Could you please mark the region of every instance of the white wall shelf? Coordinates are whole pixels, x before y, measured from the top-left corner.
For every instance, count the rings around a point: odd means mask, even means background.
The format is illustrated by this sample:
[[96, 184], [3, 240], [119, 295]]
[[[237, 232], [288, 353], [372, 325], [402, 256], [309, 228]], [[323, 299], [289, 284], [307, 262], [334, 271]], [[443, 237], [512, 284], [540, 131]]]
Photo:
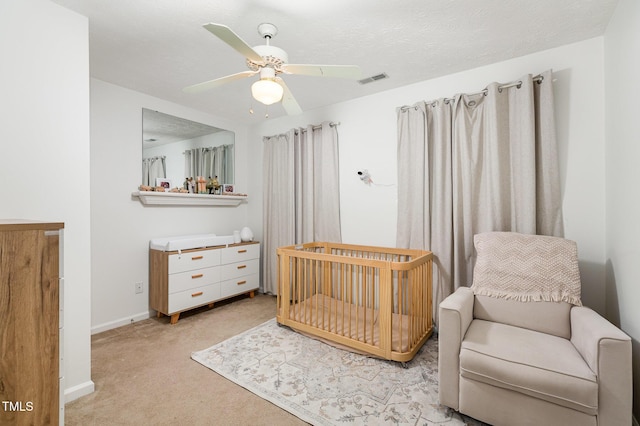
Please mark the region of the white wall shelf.
[[132, 193], [132, 197], [138, 198], [143, 205], [172, 205], [195, 206], [237, 206], [249, 198], [245, 195], [216, 195], [202, 194], [180, 193], [145, 191], [137, 191]]

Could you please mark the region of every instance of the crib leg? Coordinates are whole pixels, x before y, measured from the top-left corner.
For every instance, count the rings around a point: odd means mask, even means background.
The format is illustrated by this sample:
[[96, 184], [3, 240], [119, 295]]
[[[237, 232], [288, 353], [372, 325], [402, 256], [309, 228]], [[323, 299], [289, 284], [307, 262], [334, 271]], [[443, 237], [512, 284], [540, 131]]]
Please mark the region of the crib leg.
[[282, 328], [286, 328], [287, 329], [292, 330], [291, 327], [290, 327], [279, 322], [276, 322], [278, 327]]

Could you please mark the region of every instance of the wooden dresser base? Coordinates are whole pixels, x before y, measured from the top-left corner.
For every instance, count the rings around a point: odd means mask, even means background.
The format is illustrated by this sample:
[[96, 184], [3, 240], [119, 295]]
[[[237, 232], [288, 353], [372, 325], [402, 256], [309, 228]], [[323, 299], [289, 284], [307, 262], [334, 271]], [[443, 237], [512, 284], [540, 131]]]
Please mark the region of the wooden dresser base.
[[[180, 312], [170, 315], [170, 324], [174, 325], [178, 322], [181, 312]], [[249, 294], [249, 298], [254, 298], [255, 296], [255, 291], [251, 291], [245, 294]], [[157, 314], [157, 318], [161, 318], [165, 315], [164, 314], [158, 311]], [[207, 304], [210, 309], [214, 307], [214, 302]]]

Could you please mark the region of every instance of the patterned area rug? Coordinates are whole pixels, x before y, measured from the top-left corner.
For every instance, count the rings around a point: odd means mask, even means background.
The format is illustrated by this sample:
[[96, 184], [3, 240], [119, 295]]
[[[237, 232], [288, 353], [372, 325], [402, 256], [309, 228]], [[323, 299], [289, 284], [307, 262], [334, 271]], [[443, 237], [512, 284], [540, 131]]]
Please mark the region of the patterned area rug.
[[482, 425], [438, 404], [437, 358], [438, 350], [436, 337], [431, 337], [405, 369], [400, 363], [371, 358], [339, 349], [280, 326], [272, 319], [252, 329], [209, 348], [192, 354], [192, 359], [307, 422], [317, 425], [374, 425], [378, 424], [445, 425]]

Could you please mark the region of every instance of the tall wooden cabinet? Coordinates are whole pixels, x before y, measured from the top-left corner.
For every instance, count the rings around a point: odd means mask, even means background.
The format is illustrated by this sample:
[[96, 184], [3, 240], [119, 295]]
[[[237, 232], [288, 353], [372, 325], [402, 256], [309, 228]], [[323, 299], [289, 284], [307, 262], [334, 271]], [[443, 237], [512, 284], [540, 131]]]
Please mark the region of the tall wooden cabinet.
[[63, 376], [61, 339], [63, 322], [61, 298], [62, 285], [61, 250], [61, 233], [64, 223], [51, 223], [17, 220], [0, 220], [0, 425], [58, 425], [64, 421], [64, 401], [61, 397]]

